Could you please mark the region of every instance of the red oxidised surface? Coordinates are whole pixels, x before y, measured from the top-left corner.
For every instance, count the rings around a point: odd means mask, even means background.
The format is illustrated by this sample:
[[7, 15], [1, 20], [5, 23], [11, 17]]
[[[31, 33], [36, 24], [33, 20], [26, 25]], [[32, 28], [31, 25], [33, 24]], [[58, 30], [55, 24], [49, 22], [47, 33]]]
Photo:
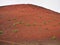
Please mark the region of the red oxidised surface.
[[[49, 39], [53, 36], [55, 36], [57, 40], [60, 38], [60, 14], [56, 12], [54, 12], [50, 10], [40, 7], [33, 5], [25, 4], [27, 5], [21, 4], [23, 5], [15, 5], [3, 7], [0, 8], [0, 30], [4, 31], [3, 32], [2, 36], [1, 34], [0, 36], [0, 40], [4, 40], [9, 41], [18, 42], [22, 40], [42, 40]], [[14, 30], [17, 30], [17, 32], [12, 31]]]

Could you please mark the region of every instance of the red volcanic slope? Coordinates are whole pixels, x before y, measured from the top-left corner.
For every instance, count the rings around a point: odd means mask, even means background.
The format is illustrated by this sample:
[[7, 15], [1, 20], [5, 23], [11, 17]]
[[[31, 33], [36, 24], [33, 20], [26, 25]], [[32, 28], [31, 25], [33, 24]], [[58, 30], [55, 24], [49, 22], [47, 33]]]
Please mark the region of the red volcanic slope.
[[0, 7], [0, 40], [3, 41], [7, 41], [18, 42], [26, 40], [30, 41], [33, 40], [53, 40], [51, 39], [55, 40], [53, 39], [59, 40], [60, 38], [60, 13], [55, 12], [48, 9], [45, 9], [45, 8], [30, 4], [19, 4], [21, 5], [17, 4], [19, 5], [13, 5]]

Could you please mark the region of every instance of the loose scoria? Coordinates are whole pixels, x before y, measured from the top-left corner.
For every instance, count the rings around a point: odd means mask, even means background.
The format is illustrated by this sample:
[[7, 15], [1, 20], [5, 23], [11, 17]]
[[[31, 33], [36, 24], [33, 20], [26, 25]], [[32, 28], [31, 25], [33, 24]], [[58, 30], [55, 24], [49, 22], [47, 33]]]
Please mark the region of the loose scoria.
[[0, 9], [0, 45], [14, 45], [12, 44], [19, 45], [60, 45], [60, 13], [58, 13], [48, 9], [35, 5], [29, 4], [15, 4], [17, 5], [13, 5], [1, 6]]

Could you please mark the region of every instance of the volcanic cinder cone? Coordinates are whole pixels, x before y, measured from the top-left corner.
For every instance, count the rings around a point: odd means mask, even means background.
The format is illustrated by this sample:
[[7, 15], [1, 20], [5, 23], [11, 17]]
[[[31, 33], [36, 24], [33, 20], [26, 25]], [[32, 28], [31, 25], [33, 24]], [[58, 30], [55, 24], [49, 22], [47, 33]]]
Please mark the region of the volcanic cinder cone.
[[0, 7], [0, 45], [14, 45], [12, 44], [19, 45], [60, 45], [60, 13], [55, 12], [51, 10], [38, 6], [30, 4], [16, 4], [18, 5], [14, 5], [4, 6]]

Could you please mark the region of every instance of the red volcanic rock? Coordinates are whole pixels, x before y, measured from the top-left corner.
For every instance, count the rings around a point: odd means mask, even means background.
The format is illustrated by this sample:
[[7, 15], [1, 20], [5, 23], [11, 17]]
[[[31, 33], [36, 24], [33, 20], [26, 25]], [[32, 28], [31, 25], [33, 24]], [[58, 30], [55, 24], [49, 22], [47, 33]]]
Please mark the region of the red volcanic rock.
[[[34, 44], [36, 43], [39, 41], [43, 41], [42, 45], [48, 45], [48, 44], [52, 45], [52, 41], [53, 41], [53, 45], [58, 45], [58, 41], [60, 44], [59, 40], [60, 42], [60, 13], [58, 13], [48, 9], [46, 9], [42, 7], [30, 4], [16, 4], [18, 5], [14, 5], [4, 6], [0, 7], [0, 45], [12, 45], [8, 43], [15, 43], [13, 44], [19, 43], [19, 44], [16, 45], [23, 45], [21, 44], [20, 43], [20, 42], [24, 42], [24, 45], [26, 45], [25, 42], [28, 41], [32, 42], [32, 41], [36, 42]], [[37, 44], [37, 45], [41, 45], [39, 44], [41, 43]], [[34, 45], [32, 44], [30, 43], [32, 45]], [[46, 41], [47, 40], [49, 41]]]

